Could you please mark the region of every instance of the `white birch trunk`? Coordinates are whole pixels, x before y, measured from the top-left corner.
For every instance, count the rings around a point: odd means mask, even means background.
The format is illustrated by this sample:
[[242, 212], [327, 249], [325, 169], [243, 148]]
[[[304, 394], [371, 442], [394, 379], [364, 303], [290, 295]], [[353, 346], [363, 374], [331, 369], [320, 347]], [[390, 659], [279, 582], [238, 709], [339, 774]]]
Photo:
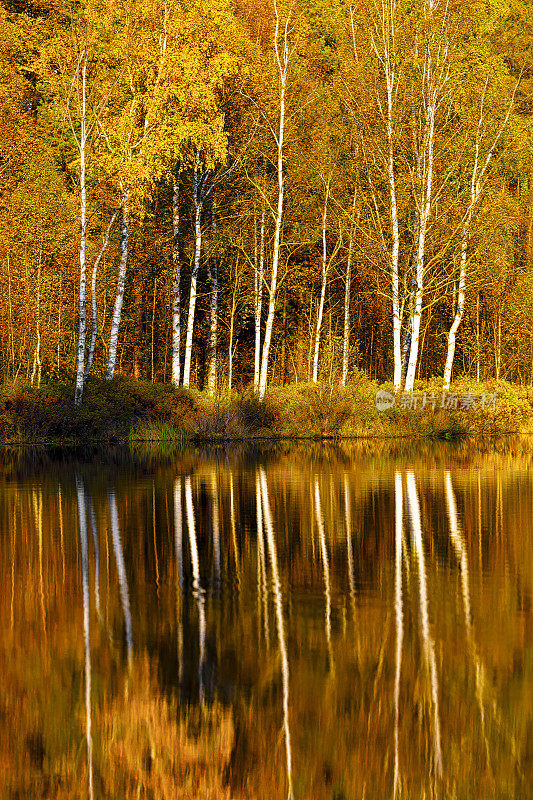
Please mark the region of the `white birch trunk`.
[[343, 331], [343, 348], [342, 371], [341, 386], [345, 388], [347, 380], [349, 364], [349, 340], [350, 318], [351, 273], [353, 243], [354, 221], [357, 193], [355, 190], [354, 193], [352, 211], [352, 219], [350, 225], [350, 230], [347, 261], [345, 276], [344, 324]]
[[108, 381], [112, 380], [114, 375], [117, 351], [118, 337], [124, 294], [128, 254], [129, 230], [129, 194], [130, 190], [128, 187], [124, 193], [124, 197], [122, 213], [121, 254], [117, 279], [117, 284], [116, 295], [111, 325], [110, 342], [107, 368], [105, 377]]
[[382, 66], [386, 84], [387, 102], [386, 112], [378, 101], [385, 125], [387, 141], [387, 176], [389, 191], [391, 235], [392, 241], [389, 256], [393, 320], [393, 349], [394, 371], [393, 380], [395, 389], [400, 390], [402, 377], [401, 334], [401, 321], [399, 287], [399, 263], [400, 237], [395, 172], [394, 107], [398, 86], [398, 74], [396, 68], [396, 48], [395, 27], [396, 5], [395, 0], [383, 0], [379, 9], [379, 21], [374, 22], [378, 41], [373, 41], [373, 48]]
[[217, 328], [218, 306], [218, 261], [216, 256], [210, 259], [209, 274], [211, 285], [210, 322], [208, 351], [209, 355], [208, 364], [208, 373], [207, 388], [209, 394], [214, 394], [216, 389], [217, 367]]
[[82, 54], [81, 119], [81, 128], [79, 144], [80, 158], [80, 249], [79, 253], [80, 269], [79, 300], [79, 323], [77, 349], [76, 383], [75, 394], [75, 406], [78, 407], [81, 403], [83, 394], [85, 366], [86, 320], [86, 246], [87, 224], [86, 167], [86, 144], [87, 140], [86, 123], [86, 66], [87, 62], [86, 53]]
[[275, 228], [273, 246], [271, 280], [269, 290], [268, 309], [262, 353], [259, 387], [259, 399], [263, 399], [266, 392], [269, 356], [275, 311], [281, 232], [284, 202], [283, 148], [284, 144], [285, 112], [285, 99], [287, 75], [289, 61], [288, 28], [290, 20], [290, 11], [285, 23], [283, 37], [282, 53], [280, 55], [279, 38], [280, 21], [278, 7], [275, 1], [276, 24], [275, 29], [274, 40], [276, 59], [278, 68], [280, 93], [279, 98], [279, 125], [277, 137], [277, 157], [278, 197], [277, 210], [275, 216]]
[[172, 212], [172, 219], [173, 239], [172, 247], [173, 269], [174, 270], [173, 281], [172, 316], [172, 356], [171, 381], [174, 386], [179, 386], [180, 378], [181, 313], [181, 290], [180, 286], [181, 274], [181, 266], [179, 248], [179, 176], [176, 169], [173, 185]]
[[[261, 345], [261, 322], [263, 291], [264, 273], [265, 239], [265, 219], [266, 215], [264, 203], [262, 204], [261, 215], [259, 253], [257, 253], [257, 239], [255, 242], [255, 254], [254, 265], [255, 269], [254, 296], [255, 326], [254, 372], [254, 391], [256, 394], [259, 390]], [[255, 233], [257, 237], [257, 231]]]
[[425, 258], [425, 249], [426, 237], [432, 203], [433, 174], [434, 160], [434, 138], [437, 97], [436, 89], [432, 84], [428, 90], [429, 94], [426, 110], [426, 122], [427, 148], [422, 156], [425, 160], [423, 178], [423, 194], [419, 216], [418, 237], [414, 270], [415, 283], [414, 302], [411, 325], [411, 335], [410, 350], [405, 383], [405, 392], [413, 391], [419, 352], [420, 332], [424, 286]]
[[111, 218], [100, 250], [93, 266], [91, 285], [92, 319], [91, 339], [84, 376], [84, 383], [88, 378], [93, 364], [98, 328], [98, 313], [96, 293], [96, 284], [98, 267], [109, 243], [110, 233], [118, 212], [116, 211]]
[[329, 196], [329, 181], [326, 185], [322, 224], [322, 252], [321, 291], [319, 305], [317, 315], [317, 321], [315, 335], [312, 379], [313, 383], [317, 383], [318, 379], [318, 367], [320, 343], [320, 335], [324, 309], [328, 267], [327, 260], [326, 224], [327, 220], [327, 207]]
[[183, 385], [186, 389], [190, 387], [190, 376], [191, 366], [193, 333], [197, 295], [197, 282], [200, 264], [202, 240], [202, 202], [199, 174], [199, 156], [197, 156], [194, 170], [193, 189], [195, 213], [195, 247], [194, 260], [192, 269], [187, 323], [183, 377]]
[[460, 268], [456, 310], [453, 321], [448, 333], [447, 352], [443, 380], [443, 390], [448, 390], [450, 386], [453, 362], [455, 351], [456, 335], [464, 314], [465, 301], [466, 279], [467, 248], [468, 244], [469, 232], [466, 225], [463, 231], [461, 247]]

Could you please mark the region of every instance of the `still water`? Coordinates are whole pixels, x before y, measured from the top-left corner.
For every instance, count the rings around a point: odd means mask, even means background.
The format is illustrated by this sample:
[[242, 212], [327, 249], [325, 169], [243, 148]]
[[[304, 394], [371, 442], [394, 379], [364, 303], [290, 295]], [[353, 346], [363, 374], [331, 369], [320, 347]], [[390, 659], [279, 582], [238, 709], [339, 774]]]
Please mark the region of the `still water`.
[[166, 460], [114, 453], [79, 456], [3, 453], [0, 463], [0, 797], [11, 798], [379, 798], [533, 798], [533, 440], [399, 446], [385, 442], [332, 445], [276, 445], [263, 450], [191, 450]]

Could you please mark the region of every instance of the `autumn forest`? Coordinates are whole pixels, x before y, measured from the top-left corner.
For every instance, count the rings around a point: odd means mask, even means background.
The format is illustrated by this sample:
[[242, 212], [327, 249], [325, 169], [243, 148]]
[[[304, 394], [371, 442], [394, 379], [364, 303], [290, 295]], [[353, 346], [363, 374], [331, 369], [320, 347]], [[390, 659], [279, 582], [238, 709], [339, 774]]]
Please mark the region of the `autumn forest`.
[[454, 0], [204, 0], [92, 0], [70, 4], [62, 0], [3, 0], [0, 9], [0, 380], [40, 383], [68, 380], [79, 405], [88, 379], [123, 375], [215, 392], [250, 387], [262, 398], [268, 386], [294, 382], [348, 384], [363, 374], [411, 392], [416, 379], [438, 378], [446, 388], [459, 375], [529, 384], [533, 379], [533, 153], [532, 148], [533, 18], [528, 0], [461, 3]]

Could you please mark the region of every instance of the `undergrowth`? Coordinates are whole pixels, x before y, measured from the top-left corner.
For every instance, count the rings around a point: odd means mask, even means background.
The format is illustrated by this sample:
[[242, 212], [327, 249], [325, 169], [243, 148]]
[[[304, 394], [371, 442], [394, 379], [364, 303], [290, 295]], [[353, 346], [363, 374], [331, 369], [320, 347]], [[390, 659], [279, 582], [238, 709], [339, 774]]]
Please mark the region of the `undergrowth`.
[[[489, 434], [513, 432], [533, 432], [533, 390], [501, 381], [490, 381], [480, 384], [461, 377], [450, 390], [460, 396], [466, 393], [498, 395], [494, 409], [477, 407], [451, 410], [442, 407], [442, 393], [439, 379], [414, 385], [418, 408], [405, 408], [401, 393], [395, 395], [391, 383], [379, 384], [359, 374], [353, 383], [345, 388], [326, 384], [297, 383], [270, 389], [261, 401], [249, 391], [242, 393], [222, 393], [212, 396], [196, 391], [119, 376], [112, 381], [89, 381], [82, 406], [76, 410], [73, 405], [73, 385], [66, 383], [47, 384], [37, 388], [22, 383], [0, 386], [0, 439], [6, 443], [58, 443], [98, 441], [105, 443], [128, 442], [132, 448], [145, 452], [172, 452], [183, 447], [189, 439], [214, 440], [267, 437], [416, 436], [448, 438], [471, 434]], [[374, 399], [379, 388], [395, 396], [394, 406], [385, 411], [378, 411]], [[421, 407], [424, 394], [435, 398], [434, 406]]]

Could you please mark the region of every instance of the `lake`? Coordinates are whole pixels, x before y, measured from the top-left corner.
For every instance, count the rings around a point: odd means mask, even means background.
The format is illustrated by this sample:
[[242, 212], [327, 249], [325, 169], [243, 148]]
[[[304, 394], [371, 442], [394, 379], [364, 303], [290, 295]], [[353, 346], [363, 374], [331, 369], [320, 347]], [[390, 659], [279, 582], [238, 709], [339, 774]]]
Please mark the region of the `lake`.
[[530, 439], [501, 440], [474, 443], [386, 442], [296, 443], [192, 449], [165, 458], [119, 451], [82, 453], [4, 452], [0, 461], [0, 796], [8, 798], [342, 798], [533, 798], [533, 459]]

